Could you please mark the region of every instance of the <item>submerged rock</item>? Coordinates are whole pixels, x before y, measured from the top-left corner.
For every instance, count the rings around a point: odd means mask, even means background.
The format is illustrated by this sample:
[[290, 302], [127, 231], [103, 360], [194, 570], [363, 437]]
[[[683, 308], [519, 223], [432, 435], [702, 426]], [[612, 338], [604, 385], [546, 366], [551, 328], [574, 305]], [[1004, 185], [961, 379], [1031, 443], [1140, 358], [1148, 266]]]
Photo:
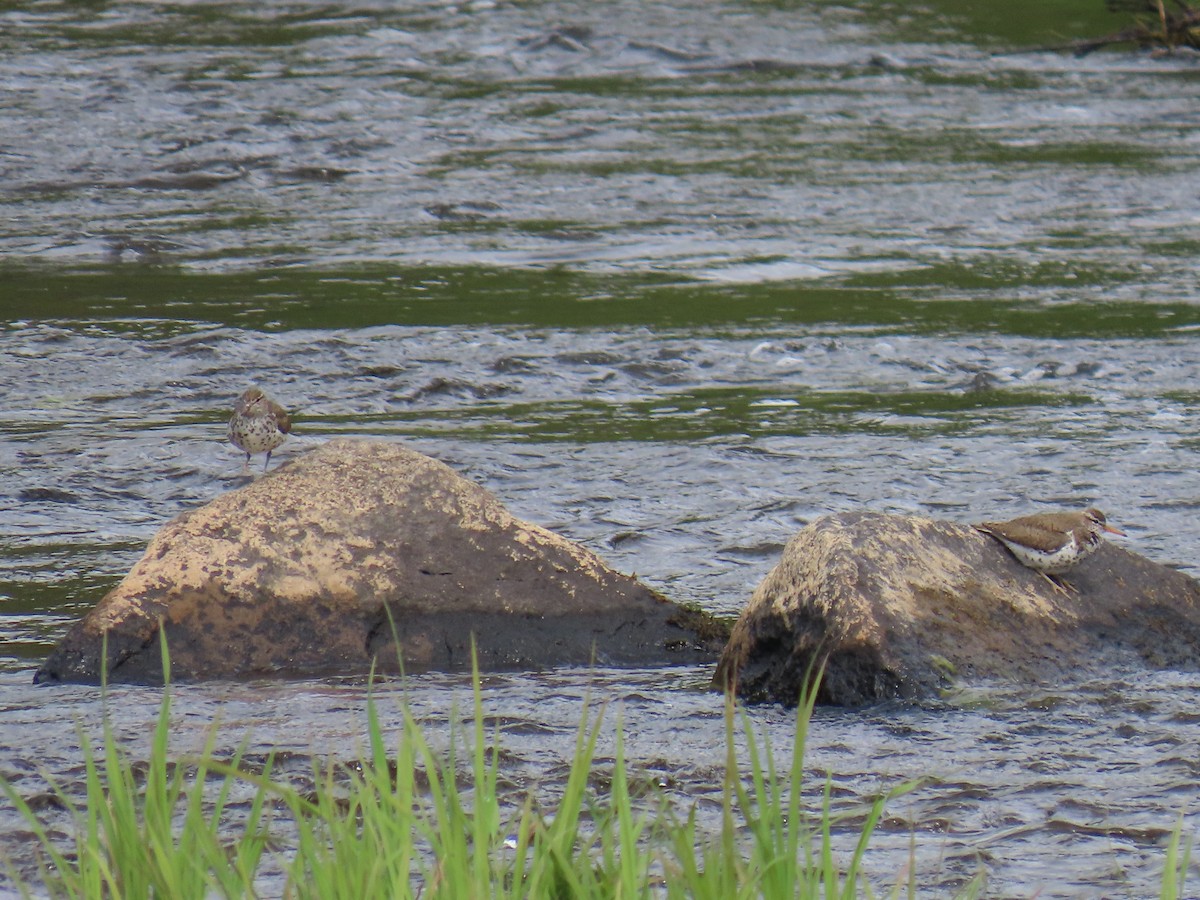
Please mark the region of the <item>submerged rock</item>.
[[969, 526], [914, 517], [855, 512], [822, 517], [797, 534], [786, 547], [781, 561], [759, 585], [737, 623], [719, 663], [714, 685], [734, 688], [745, 700], [795, 704], [808, 673], [823, 663], [818, 701], [850, 706], [884, 699], [925, 697], [972, 678], [1061, 682], [1116, 666], [1195, 667], [1200, 659], [1200, 585], [1190, 577], [1109, 543], [1063, 577], [1078, 593], [1061, 592], [1040, 574], [1019, 564], [997, 541]]
[[636, 580], [613, 571], [591, 551], [513, 516], [486, 490], [430, 458], [396, 444], [341, 439], [330, 442], [246, 486], [168, 522], [130, 572], [65, 638], [37, 672], [37, 681], [96, 681], [101, 677], [101, 644], [107, 636], [107, 676], [114, 680], [161, 681], [159, 629], [167, 635], [173, 679], [197, 679], [276, 675], [300, 676], [397, 670], [401, 658], [407, 671], [469, 668], [472, 634], [482, 670], [574, 664], [642, 665], [713, 660], [727, 635], [706, 615], [676, 606]]

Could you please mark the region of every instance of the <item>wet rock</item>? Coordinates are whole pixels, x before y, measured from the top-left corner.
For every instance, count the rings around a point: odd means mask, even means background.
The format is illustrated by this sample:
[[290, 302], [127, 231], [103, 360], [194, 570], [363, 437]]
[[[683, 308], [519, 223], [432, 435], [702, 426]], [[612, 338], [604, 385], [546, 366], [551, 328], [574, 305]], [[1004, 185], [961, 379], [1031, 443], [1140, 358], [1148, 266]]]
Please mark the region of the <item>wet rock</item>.
[[590, 551], [542, 528], [515, 518], [487, 491], [438, 462], [395, 443], [334, 439], [261, 478], [167, 523], [129, 574], [71, 631], [37, 672], [37, 681], [95, 681], [99, 679], [102, 641], [107, 634], [108, 669], [111, 680], [160, 681], [159, 629], [166, 631], [173, 679], [349, 673], [397, 669], [400, 656], [407, 671], [469, 668], [472, 633], [482, 669], [539, 667], [566, 664], [641, 665], [714, 660], [725, 637], [705, 615], [678, 607], [632, 578], [613, 571]]
[[967, 525], [911, 517], [857, 512], [820, 517], [788, 542], [780, 562], [759, 585], [737, 623], [717, 668], [715, 686], [732, 686], [746, 700], [795, 704], [807, 672], [818, 662], [825, 665], [818, 701], [849, 706], [892, 698], [921, 698], [976, 678], [1058, 683], [1117, 668], [1142, 667], [1195, 668], [1200, 660], [1200, 586], [1193, 578], [1109, 543], [1065, 576], [1078, 593], [1059, 592], [1041, 575], [1019, 564], [998, 542]]

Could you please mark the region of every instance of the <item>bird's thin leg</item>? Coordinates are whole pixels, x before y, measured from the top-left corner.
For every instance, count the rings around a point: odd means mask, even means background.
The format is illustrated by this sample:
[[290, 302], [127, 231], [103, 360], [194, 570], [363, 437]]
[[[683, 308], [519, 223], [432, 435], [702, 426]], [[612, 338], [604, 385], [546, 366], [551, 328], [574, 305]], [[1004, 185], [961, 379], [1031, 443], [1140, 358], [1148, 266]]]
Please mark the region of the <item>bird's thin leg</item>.
[[266, 458], [264, 464], [263, 472], [265, 473], [267, 470], [271, 456], [271, 452], [269, 449], [266, 453]]
[[1073, 594], [1078, 594], [1078, 589], [1063, 579], [1051, 574], [1044, 572], [1040, 572], [1046, 580], [1050, 582], [1054, 589], [1065, 596], [1069, 596]]
[[245, 476], [248, 474], [249, 470], [248, 468], [251, 457], [251, 453], [247, 453], [246, 458], [243, 465], [242, 475]]

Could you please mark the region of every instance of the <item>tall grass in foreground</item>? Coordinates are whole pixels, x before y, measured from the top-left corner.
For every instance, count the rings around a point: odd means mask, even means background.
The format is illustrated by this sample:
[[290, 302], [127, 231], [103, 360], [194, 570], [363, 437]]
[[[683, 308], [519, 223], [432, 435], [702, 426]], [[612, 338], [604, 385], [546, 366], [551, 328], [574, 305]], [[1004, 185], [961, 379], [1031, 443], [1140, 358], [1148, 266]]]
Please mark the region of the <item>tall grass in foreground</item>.
[[1182, 813], [1168, 844], [1160, 895], [1160, 900], [1177, 900], [1186, 896], [1184, 892], [1185, 876], [1190, 863], [1191, 841], [1182, 841], [1184, 825]]
[[[831, 837], [837, 824], [827, 786], [821, 808], [810, 815], [801, 799], [804, 747], [815, 695], [808, 693], [798, 707], [792, 754], [786, 771], [777, 771], [767, 738], [759, 739], [748, 717], [740, 717], [747, 759], [736, 756], [738, 716], [729, 703], [726, 716], [727, 755], [719, 829], [705, 833], [693, 808], [681, 817], [661, 798], [633, 797], [619, 729], [612, 774], [604, 790], [593, 789], [589, 779], [605, 710], [583, 711], [570, 772], [555, 810], [543, 815], [531, 798], [500, 796], [498, 734], [486, 732], [479, 676], [475, 672], [472, 734], [453, 735], [448, 752], [435, 752], [405, 704], [394, 750], [386, 742], [373, 697], [368, 699], [366, 746], [354, 765], [317, 765], [312, 790], [299, 791], [271, 775], [270, 760], [261, 774], [243, 767], [241, 750], [226, 761], [216, 759], [215, 728], [197, 758], [169, 762], [170, 692], [165, 690], [147, 767], [136, 764], [118, 744], [105, 716], [103, 753], [93, 754], [83, 734], [87, 797], [78, 805], [60, 786], [53, 789], [75, 819], [74, 849], [64, 853], [12, 785], [0, 779], [0, 788], [20, 810], [40, 845], [42, 865], [36, 884], [14, 879], [25, 896], [161, 898], [253, 897], [281, 892], [288, 898], [640, 898], [852, 898], [872, 895], [859, 870], [886, 802], [916, 786], [905, 782], [858, 813], [858, 841], [848, 859], [838, 860]], [[287, 876], [264, 887], [261, 867], [271, 827], [289, 831], [288, 850], [270, 858]], [[1187, 850], [1180, 860], [1178, 834], [1169, 851], [1162, 897], [1182, 897]], [[229, 821], [229, 797], [235, 786], [253, 795], [236, 826]], [[973, 882], [965, 892], [973, 896], [983, 885]]]
[[[146, 766], [139, 765], [118, 745], [105, 705], [102, 755], [98, 758], [87, 735], [79, 729], [85, 768], [85, 795], [82, 808], [65, 789], [49, 779], [55, 798], [69, 811], [74, 822], [74, 849], [66, 853], [7, 779], [0, 778], [0, 789], [17, 808], [38, 842], [41, 883], [39, 893], [78, 898], [207, 897], [215, 891], [226, 896], [252, 896], [253, 882], [267, 838], [261, 826], [266, 792], [255, 793], [241, 837], [233, 841], [218, 831], [237, 777], [229, 773], [221, 777], [215, 796], [204, 796], [210, 772], [219, 767], [233, 774], [240, 765], [242, 750], [236, 752], [228, 764], [219, 763], [215, 755], [216, 728], [211, 730], [199, 758], [183, 764], [169, 761], [171, 692], [165, 688]], [[35, 888], [17, 877], [6, 859], [9, 874], [23, 896], [31, 896]], [[169, 660], [163, 644], [163, 671], [169, 676]]]

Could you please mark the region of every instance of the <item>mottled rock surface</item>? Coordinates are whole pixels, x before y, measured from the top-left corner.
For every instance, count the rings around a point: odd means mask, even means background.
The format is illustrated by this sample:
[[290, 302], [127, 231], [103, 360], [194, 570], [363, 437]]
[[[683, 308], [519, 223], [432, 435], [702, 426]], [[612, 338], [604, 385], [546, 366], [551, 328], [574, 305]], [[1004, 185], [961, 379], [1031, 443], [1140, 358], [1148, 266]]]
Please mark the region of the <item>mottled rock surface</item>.
[[972, 679], [1028, 680], [1041, 683], [1067, 681], [1114, 666], [1195, 667], [1200, 659], [1200, 587], [1194, 579], [1110, 543], [1065, 576], [1078, 593], [1059, 592], [1043, 576], [1021, 565], [995, 540], [965, 525], [912, 517], [856, 512], [821, 517], [796, 535], [785, 548], [781, 561], [760, 584], [733, 630], [713, 683], [720, 688], [732, 684], [745, 700], [795, 704], [807, 672], [816, 661], [826, 665], [818, 701], [849, 706], [891, 698], [920, 698]]
[[489, 492], [439, 462], [395, 443], [338, 439], [165, 525], [124, 580], [73, 628], [38, 671], [37, 680], [98, 681], [102, 638], [107, 635], [109, 677], [114, 680], [160, 681], [159, 623], [167, 635], [173, 678], [185, 680], [273, 675], [300, 676], [397, 670], [400, 655], [407, 671], [470, 668], [470, 636], [475, 635], [481, 669], [540, 667], [568, 664], [648, 665], [714, 660], [726, 635], [705, 615], [679, 608], [634, 579], [614, 571], [587, 549], [510, 514]]

